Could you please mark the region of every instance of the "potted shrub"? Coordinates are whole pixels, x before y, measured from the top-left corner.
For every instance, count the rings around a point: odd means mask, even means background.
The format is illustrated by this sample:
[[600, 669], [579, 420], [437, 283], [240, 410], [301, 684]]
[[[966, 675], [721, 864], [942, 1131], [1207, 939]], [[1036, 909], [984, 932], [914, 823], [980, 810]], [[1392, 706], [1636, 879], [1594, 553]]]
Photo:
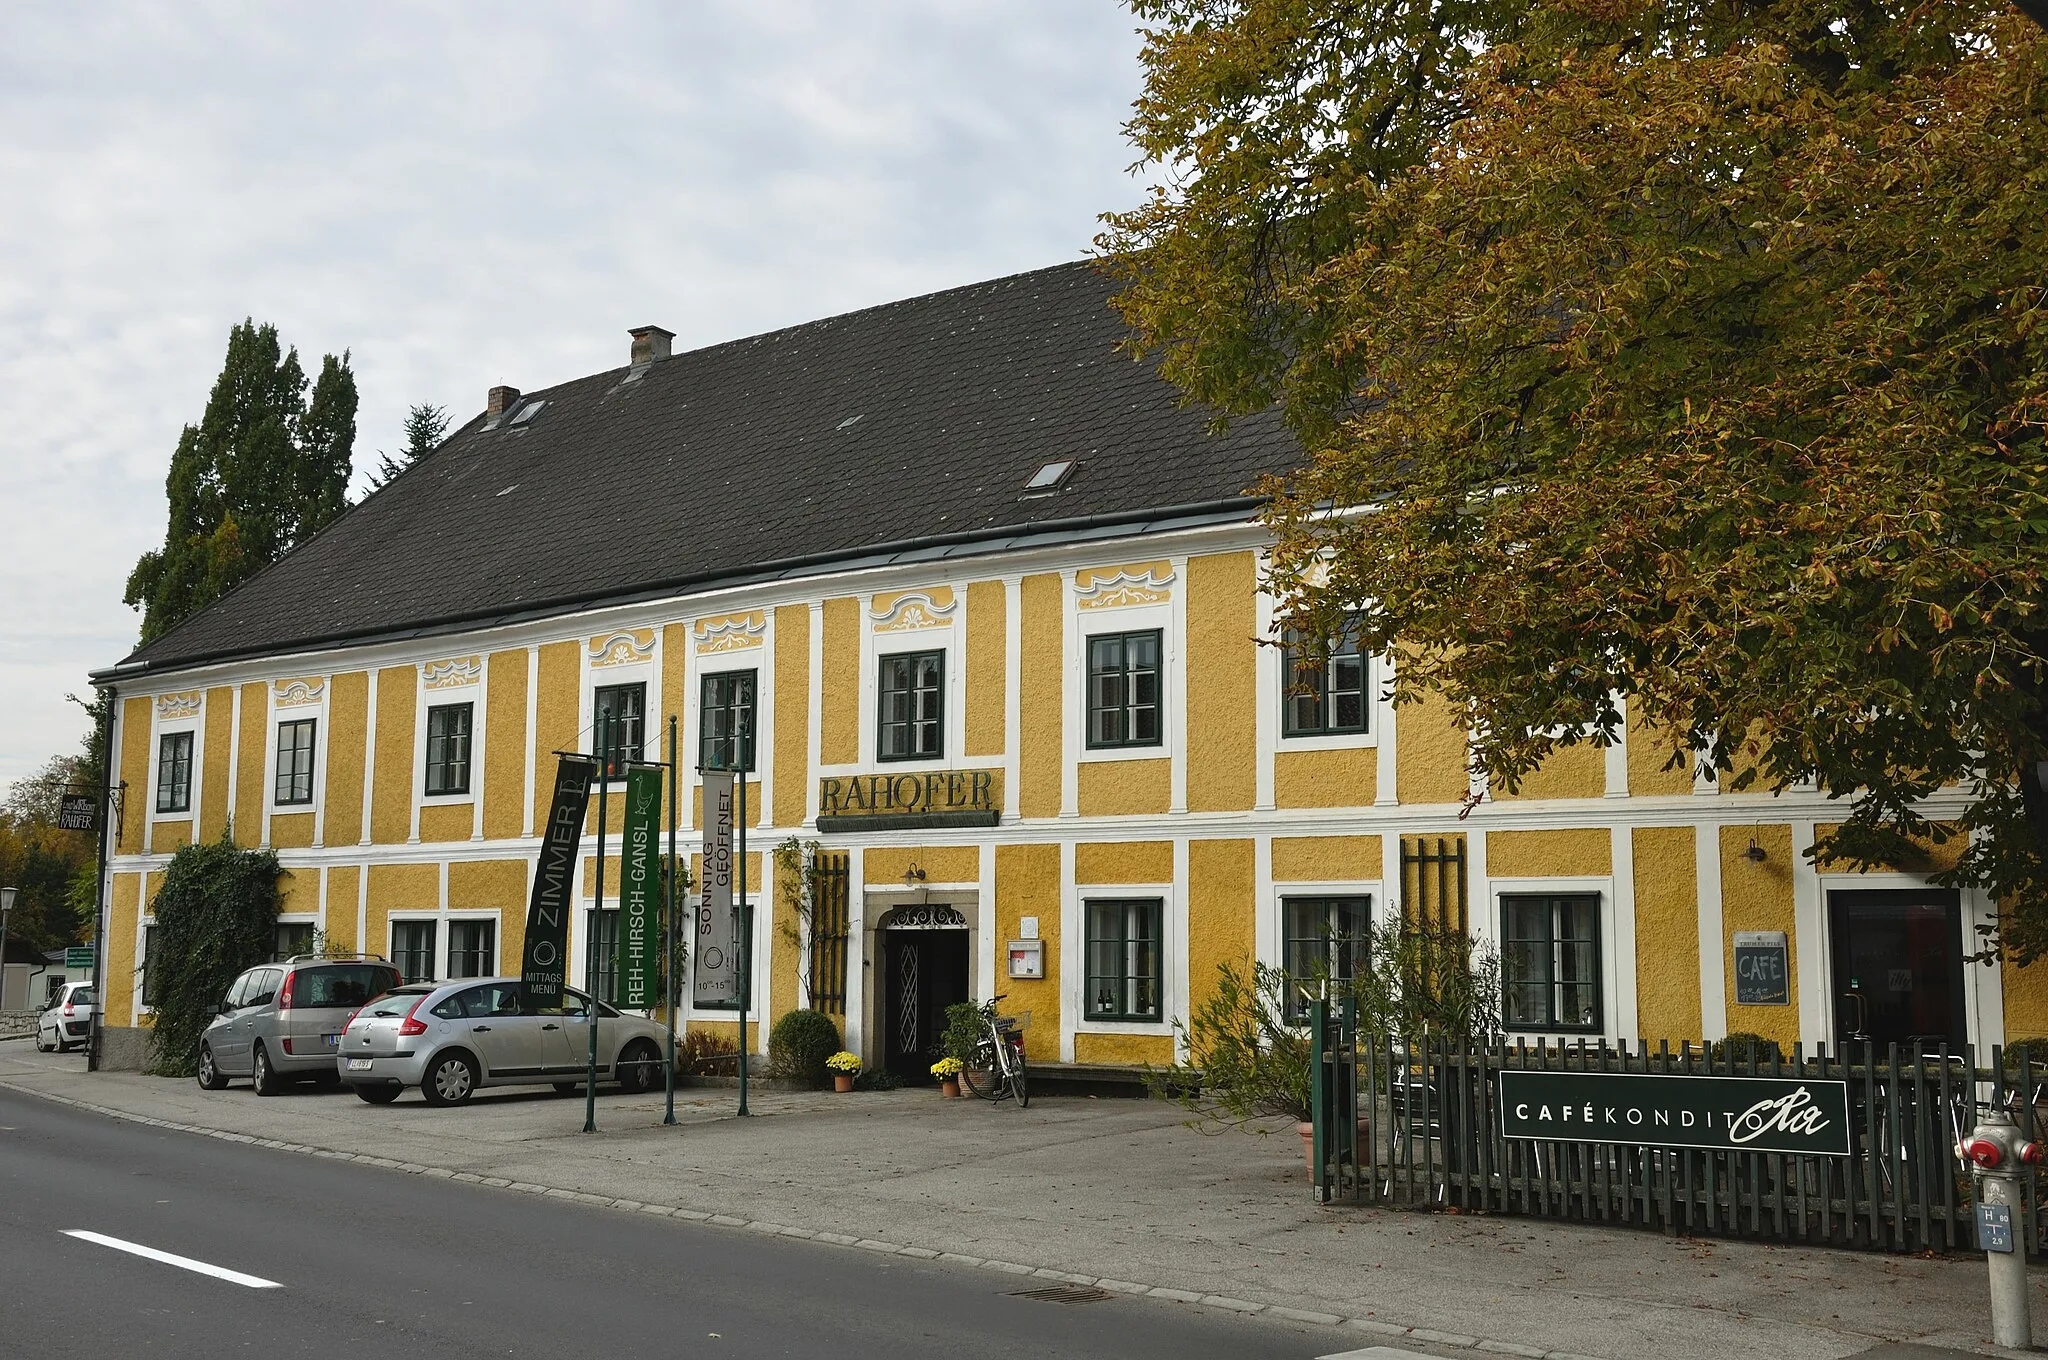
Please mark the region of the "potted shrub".
[[930, 1074], [940, 1080], [942, 1096], [949, 1098], [957, 1098], [960, 1094], [960, 1074], [964, 1069], [964, 1065], [959, 1058], [947, 1056], [932, 1064]]
[[826, 1059], [826, 1067], [832, 1072], [835, 1092], [844, 1093], [852, 1091], [855, 1079], [862, 1069], [862, 1062], [858, 1055], [846, 1050], [840, 1050]]

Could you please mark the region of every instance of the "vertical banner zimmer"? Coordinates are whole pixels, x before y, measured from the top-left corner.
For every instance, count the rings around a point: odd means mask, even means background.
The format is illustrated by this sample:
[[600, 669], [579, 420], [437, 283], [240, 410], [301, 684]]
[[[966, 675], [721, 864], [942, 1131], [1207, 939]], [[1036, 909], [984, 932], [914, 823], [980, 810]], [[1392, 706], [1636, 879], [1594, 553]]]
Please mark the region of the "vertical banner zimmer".
[[621, 862], [620, 916], [617, 945], [615, 1005], [628, 1009], [646, 1009], [653, 1005], [652, 961], [656, 928], [657, 860], [657, 831], [664, 771], [659, 767], [636, 767], [628, 774]]
[[740, 978], [734, 896], [734, 774], [730, 771], [705, 770], [702, 774], [704, 833], [702, 853], [702, 898], [698, 913], [693, 978], [693, 1003], [698, 1006], [736, 1009], [740, 998]]
[[565, 755], [560, 761], [551, 807], [542, 834], [542, 842], [535, 870], [525, 933], [522, 978], [530, 1005], [538, 1009], [562, 1006], [569, 910], [577, 853], [591, 786], [598, 768], [595, 760]]

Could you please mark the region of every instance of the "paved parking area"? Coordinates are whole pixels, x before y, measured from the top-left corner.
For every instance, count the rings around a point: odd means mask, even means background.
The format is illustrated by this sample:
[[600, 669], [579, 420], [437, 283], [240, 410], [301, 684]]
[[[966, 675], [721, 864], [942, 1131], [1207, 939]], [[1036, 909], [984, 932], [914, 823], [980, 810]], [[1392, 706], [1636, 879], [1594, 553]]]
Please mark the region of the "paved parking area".
[[[1067, 1098], [1035, 1100], [1027, 1111], [918, 1090], [856, 1094], [755, 1092], [750, 1119], [735, 1118], [736, 1091], [704, 1088], [678, 1093], [679, 1128], [661, 1125], [662, 1098], [599, 1097], [599, 1133], [582, 1134], [583, 1101], [544, 1091], [486, 1092], [461, 1109], [429, 1109], [414, 1094], [383, 1108], [314, 1087], [264, 1100], [242, 1085], [208, 1094], [189, 1081], [83, 1071], [82, 1058], [34, 1054], [25, 1042], [0, 1044], [0, 1083], [146, 1117], [513, 1181], [1187, 1290], [1527, 1347], [1603, 1357], [1842, 1357], [1891, 1340], [1974, 1349], [1986, 1333], [1982, 1263], [1792, 1249], [1499, 1218], [1325, 1208], [1311, 1202], [1292, 1126], [1276, 1125], [1267, 1136], [1190, 1130], [1178, 1108], [1157, 1102]], [[2048, 1290], [2039, 1283], [2035, 1314], [2048, 1321]]]

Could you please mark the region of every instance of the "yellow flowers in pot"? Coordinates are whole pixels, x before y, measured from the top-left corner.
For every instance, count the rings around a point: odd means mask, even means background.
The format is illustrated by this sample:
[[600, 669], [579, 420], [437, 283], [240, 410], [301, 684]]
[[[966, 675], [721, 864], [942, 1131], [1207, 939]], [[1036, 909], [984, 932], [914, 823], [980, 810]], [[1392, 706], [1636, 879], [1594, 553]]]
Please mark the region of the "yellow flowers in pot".
[[863, 1066], [861, 1058], [851, 1051], [841, 1050], [826, 1059], [825, 1066], [831, 1071], [848, 1075], [858, 1074]]
[[964, 1069], [964, 1065], [958, 1058], [947, 1056], [931, 1065], [930, 1074], [944, 1081], [955, 1081]]

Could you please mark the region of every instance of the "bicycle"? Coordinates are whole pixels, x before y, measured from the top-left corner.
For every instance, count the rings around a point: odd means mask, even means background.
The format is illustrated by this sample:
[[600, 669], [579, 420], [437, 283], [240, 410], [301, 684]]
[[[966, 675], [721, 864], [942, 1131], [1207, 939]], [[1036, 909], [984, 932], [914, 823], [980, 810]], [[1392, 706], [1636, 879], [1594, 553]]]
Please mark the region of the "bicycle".
[[995, 1007], [1005, 996], [997, 994], [979, 1008], [983, 1034], [961, 1073], [966, 1084], [975, 1095], [993, 1102], [1007, 1094], [1015, 1098], [1020, 1108], [1028, 1106], [1028, 1077], [1022, 1030], [1028, 1025], [1029, 1013], [1021, 1016], [998, 1016]]

